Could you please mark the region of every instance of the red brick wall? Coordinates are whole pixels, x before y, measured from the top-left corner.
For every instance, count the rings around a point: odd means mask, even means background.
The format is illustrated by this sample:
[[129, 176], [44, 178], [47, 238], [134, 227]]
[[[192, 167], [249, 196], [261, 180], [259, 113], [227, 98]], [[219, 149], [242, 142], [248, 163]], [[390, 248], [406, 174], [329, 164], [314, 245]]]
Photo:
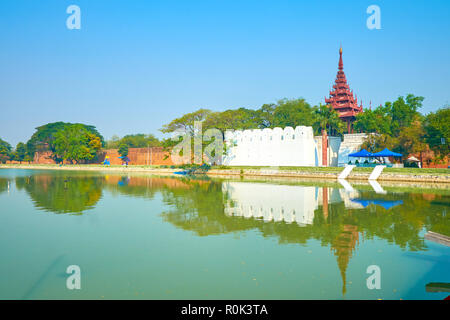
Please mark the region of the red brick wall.
[[[154, 147], [152, 148], [129, 148], [128, 157], [130, 160], [129, 165], [174, 165], [170, 157], [170, 153], [164, 151], [162, 147]], [[103, 150], [99, 158], [101, 163], [105, 158], [105, 156], [109, 156], [110, 164], [122, 164], [122, 160], [118, 158], [120, 155], [117, 149], [109, 149]]]
[[35, 153], [33, 163], [42, 164], [54, 164], [55, 162], [54, 160], [50, 158], [50, 157], [52, 153], [49, 151], [39, 151]]
[[[170, 158], [170, 153], [164, 151], [162, 147], [154, 147], [149, 149], [145, 148], [130, 148], [128, 156], [130, 160], [129, 165], [174, 165]], [[99, 161], [96, 163], [102, 163], [107, 155], [109, 157], [110, 163], [114, 165], [118, 165], [122, 164], [122, 160], [118, 158], [120, 156], [117, 149], [108, 149], [100, 151], [99, 156]], [[47, 151], [41, 151], [35, 153], [35, 155], [33, 163], [42, 164], [54, 164], [55, 162], [50, 158], [51, 152]], [[167, 159], [164, 158], [168, 155]]]
[[446, 164], [448, 163], [435, 164], [431, 163], [430, 164], [424, 163], [423, 166], [423, 168], [448, 168], [449, 165], [450, 167], [450, 163]]
[[413, 156], [417, 158], [418, 159], [423, 161], [422, 166], [424, 168], [447, 168], [450, 164], [450, 157], [446, 157], [440, 162], [442, 163], [433, 163], [434, 158], [435, 160], [435, 156], [434, 151], [430, 150], [425, 152], [423, 152], [421, 156], [420, 153], [414, 153], [409, 155], [404, 159], [406, 159], [411, 156]]

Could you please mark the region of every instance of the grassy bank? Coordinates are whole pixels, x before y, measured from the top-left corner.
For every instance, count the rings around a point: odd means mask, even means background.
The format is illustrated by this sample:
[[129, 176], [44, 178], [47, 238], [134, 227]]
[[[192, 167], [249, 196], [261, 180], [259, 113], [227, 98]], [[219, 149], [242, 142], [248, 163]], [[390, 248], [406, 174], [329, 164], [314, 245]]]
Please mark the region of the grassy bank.
[[[216, 166], [209, 171], [207, 175], [216, 176], [252, 176], [275, 177], [288, 177], [302, 179], [306, 178], [327, 179], [336, 180], [339, 174], [343, 169], [339, 167], [264, 167], [244, 166], [238, 167]], [[140, 172], [154, 174], [167, 174], [171, 175], [175, 172], [181, 170], [185, 166], [158, 166], [132, 165], [128, 166], [114, 165], [109, 166], [101, 165], [64, 165], [62, 166], [54, 164], [3, 164], [0, 168], [36, 169], [49, 170], [75, 170], [98, 171], [135, 172]], [[441, 169], [397, 168], [385, 168], [378, 180], [383, 181], [394, 181], [413, 182], [418, 181], [429, 182], [450, 183], [450, 169]], [[354, 168], [352, 172], [347, 179], [352, 180], [367, 180], [373, 168]]]
[[[280, 167], [267, 167], [245, 166], [237, 166], [233, 167], [223, 166], [217, 166], [212, 169], [233, 170], [256, 170], [265, 169], [269, 170], [292, 171], [328, 173], [339, 173], [344, 169], [341, 167]], [[450, 169], [444, 169], [426, 168], [422, 169], [416, 168], [386, 168], [382, 171], [385, 173], [394, 173], [416, 175], [428, 174], [437, 175], [450, 175]], [[358, 173], [368, 173], [372, 172], [374, 168], [360, 167], [353, 168], [353, 172]]]

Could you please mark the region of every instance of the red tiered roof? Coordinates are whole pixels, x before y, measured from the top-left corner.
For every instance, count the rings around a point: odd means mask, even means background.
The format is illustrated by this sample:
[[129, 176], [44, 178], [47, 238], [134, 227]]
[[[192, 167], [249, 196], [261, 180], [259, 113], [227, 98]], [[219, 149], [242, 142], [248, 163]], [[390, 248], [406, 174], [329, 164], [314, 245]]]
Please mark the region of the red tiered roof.
[[349, 133], [354, 130], [352, 128], [352, 123], [354, 122], [355, 118], [358, 113], [363, 112], [363, 108], [362, 104], [358, 106], [357, 98], [353, 98], [353, 92], [351, 91], [347, 82], [345, 74], [343, 70], [342, 49], [341, 47], [339, 51], [340, 56], [337, 75], [336, 78], [335, 83], [333, 86], [333, 90], [329, 92], [329, 99], [325, 98], [325, 104], [330, 105], [339, 113], [339, 117], [345, 122], [347, 123], [347, 130]]

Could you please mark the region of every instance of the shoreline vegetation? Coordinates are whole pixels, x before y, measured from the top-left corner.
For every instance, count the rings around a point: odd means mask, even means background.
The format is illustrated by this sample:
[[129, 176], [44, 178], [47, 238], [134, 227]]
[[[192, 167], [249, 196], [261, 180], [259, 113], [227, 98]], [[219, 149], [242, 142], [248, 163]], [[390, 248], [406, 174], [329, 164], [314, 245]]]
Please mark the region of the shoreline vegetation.
[[[296, 99], [281, 99], [275, 103], [265, 104], [257, 109], [237, 108], [218, 112], [208, 109], [199, 109], [185, 114], [162, 126], [159, 131], [166, 136], [160, 140], [154, 134], [128, 134], [120, 138], [117, 134], [106, 140], [94, 125], [58, 121], [39, 126], [27, 142], [19, 142], [15, 147], [0, 138], [0, 163], [42, 163], [40, 156], [57, 164], [98, 164], [104, 162], [107, 149], [115, 149], [114, 156], [109, 159], [119, 164], [128, 158], [129, 149], [158, 147], [168, 153], [179, 147], [185, 146], [183, 141], [191, 140], [191, 150], [193, 140], [199, 140], [203, 151], [214, 145], [222, 145], [226, 149], [225, 133], [230, 130], [270, 129], [303, 126], [312, 127], [315, 135], [340, 137], [354, 131], [344, 130], [345, 124], [334, 109], [322, 104], [313, 106], [301, 98]], [[404, 156], [402, 161], [405, 167], [418, 167], [417, 161], [406, 161], [412, 155], [421, 163], [420, 167], [448, 167], [450, 151], [450, 106], [446, 105], [439, 109], [426, 115], [422, 114], [418, 111], [422, 106], [424, 98], [409, 93], [406, 97], [400, 96], [393, 102], [387, 101], [384, 106], [367, 109], [357, 115], [354, 124], [355, 132], [370, 134], [360, 147], [372, 153], [387, 148]], [[144, 165], [148, 163], [163, 165], [168, 163], [159, 160], [153, 163], [148, 156], [144, 159], [132, 159], [134, 165]], [[194, 139], [210, 135], [213, 129], [215, 133], [214, 139]], [[175, 139], [167, 137], [175, 133], [179, 135]], [[217, 159], [210, 159], [208, 163], [218, 163]]]
[[[337, 180], [339, 173], [344, 169], [340, 167], [239, 167], [213, 166], [205, 175], [215, 177], [274, 177], [300, 179], [327, 180]], [[137, 165], [129, 166], [111, 165], [111, 166], [91, 164], [87, 165], [78, 164], [78, 165], [34, 164], [1, 164], [0, 169], [19, 169], [52, 170], [87, 171], [130, 173], [137, 173], [175, 176], [175, 172], [183, 170], [183, 166], [141, 166]], [[433, 169], [429, 168], [425, 169], [409, 168], [385, 168], [377, 181], [402, 182], [421, 182], [445, 184], [450, 183], [450, 169]], [[370, 174], [373, 168], [356, 167], [346, 180], [352, 180], [367, 181]]]

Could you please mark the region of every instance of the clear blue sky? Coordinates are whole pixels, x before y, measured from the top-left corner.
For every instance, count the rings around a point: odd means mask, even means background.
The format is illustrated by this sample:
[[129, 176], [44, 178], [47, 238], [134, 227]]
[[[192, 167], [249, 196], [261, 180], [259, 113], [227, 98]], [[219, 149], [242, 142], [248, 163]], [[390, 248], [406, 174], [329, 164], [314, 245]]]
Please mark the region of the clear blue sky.
[[[450, 102], [450, 1], [343, 1], [228, 0], [224, 1], [74, 0], [31, 1], [27, 0], [1, 0], [0, 5], [0, 96], [1, 117], [0, 137], [14, 144], [28, 139], [36, 126], [55, 121], [80, 122], [95, 125], [106, 138], [129, 133], [152, 133], [162, 136], [157, 129], [174, 118], [202, 107], [217, 110], [242, 107], [256, 108], [279, 99], [303, 97], [312, 105], [323, 102], [336, 76], [339, 44], [343, 46], [344, 69], [351, 87], [366, 107], [371, 100], [372, 107], [410, 93], [425, 96], [423, 114], [433, 111]], [[370, 30], [366, 28], [367, 6], [377, 3], [381, 10], [381, 30]], [[81, 30], [66, 29], [67, 8], [71, 3], [81, 7]]]

